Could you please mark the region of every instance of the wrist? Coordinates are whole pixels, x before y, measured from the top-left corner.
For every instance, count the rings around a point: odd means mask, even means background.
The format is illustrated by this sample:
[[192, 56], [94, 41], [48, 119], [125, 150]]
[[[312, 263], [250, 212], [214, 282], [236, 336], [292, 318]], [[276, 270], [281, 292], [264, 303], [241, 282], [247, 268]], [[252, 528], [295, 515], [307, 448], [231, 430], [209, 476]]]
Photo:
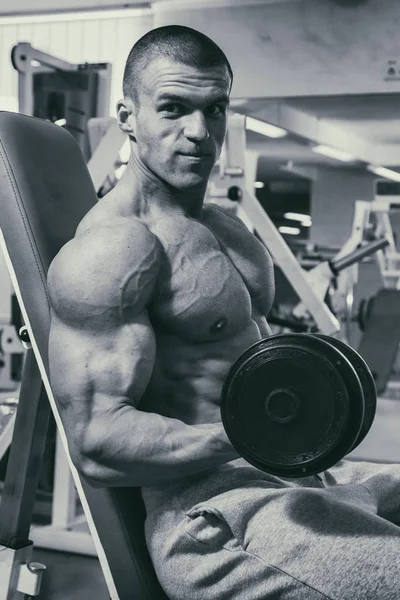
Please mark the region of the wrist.
[[233, 446], [228, 436], [222, 423], [220, 423], [219, 439], [221, 446], [221, 452], [226, 456], [228, 461], [236, 459], [240, 457], [240, 455], [237, 451]]

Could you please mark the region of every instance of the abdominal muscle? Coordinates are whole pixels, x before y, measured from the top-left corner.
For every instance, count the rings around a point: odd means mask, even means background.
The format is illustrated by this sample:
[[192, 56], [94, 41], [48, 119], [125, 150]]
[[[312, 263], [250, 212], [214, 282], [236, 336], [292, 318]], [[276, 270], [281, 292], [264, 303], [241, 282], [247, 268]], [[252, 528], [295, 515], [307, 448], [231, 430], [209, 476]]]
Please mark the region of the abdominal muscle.
[[156, 334], [157, 346], [156, 361], [151, 380], [139, 406], [140, 410], [157, 413], [167, 417], [176, 418], [190, 425], [221, 422], [220, 409], [221, 391], [230, 369], [235, 360], [251, 345], [261, 338], [257, 324], [252, 320], [242, 330], [231, 337], [210, 342], [191, 342], [166, 332]]

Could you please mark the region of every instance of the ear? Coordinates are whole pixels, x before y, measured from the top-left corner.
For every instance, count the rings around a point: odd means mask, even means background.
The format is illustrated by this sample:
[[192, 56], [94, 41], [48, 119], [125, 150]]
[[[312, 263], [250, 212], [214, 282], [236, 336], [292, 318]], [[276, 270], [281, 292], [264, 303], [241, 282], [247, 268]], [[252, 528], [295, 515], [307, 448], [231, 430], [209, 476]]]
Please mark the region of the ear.
[[116, 108], [117, 110], [117, 121], [120, 128], [123, 131], [131, 137], [135, 139], [136, 127], [136, 116], [135, 106], [132, 100], [124, 98], [117, 102]]

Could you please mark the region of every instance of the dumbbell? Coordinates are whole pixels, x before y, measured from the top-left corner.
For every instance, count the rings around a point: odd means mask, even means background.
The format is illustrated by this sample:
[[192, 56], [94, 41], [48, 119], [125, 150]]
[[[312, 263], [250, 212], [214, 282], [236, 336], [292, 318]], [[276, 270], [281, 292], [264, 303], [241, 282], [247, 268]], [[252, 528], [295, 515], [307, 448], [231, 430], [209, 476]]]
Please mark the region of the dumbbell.
[[296, 478], [314, 475], [330, 468], [359, 445], [370, 429], [375, 416], [377, 399], [374, 379], [366, 363], [356, 351], [342, 341], [320, 334], [293, 333], [276, 335], [259, 341], [248, 348], [232, 366], [223, 387], [221, 399], [221, 418], [228, 437], [238, 453], [251, 464], [264, 471], [280, 477]]

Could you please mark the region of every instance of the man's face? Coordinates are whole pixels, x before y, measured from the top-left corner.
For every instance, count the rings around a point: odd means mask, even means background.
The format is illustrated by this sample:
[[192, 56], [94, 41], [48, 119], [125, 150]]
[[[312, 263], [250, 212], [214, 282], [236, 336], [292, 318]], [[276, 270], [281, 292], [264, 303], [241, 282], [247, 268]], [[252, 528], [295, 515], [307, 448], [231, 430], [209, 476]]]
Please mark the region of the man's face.
[[175, 188], [182, 190], [205, 184], [220, 153], [226, 133], [230, 83], [228, 71], [225, 66], [201, 69], [181, 64], [168, 59], [160, 58], [151, 62], [143, 71], [136, 117], [135, 137], [137, 142], [138, 156], [142, 163], [159, 178]]

